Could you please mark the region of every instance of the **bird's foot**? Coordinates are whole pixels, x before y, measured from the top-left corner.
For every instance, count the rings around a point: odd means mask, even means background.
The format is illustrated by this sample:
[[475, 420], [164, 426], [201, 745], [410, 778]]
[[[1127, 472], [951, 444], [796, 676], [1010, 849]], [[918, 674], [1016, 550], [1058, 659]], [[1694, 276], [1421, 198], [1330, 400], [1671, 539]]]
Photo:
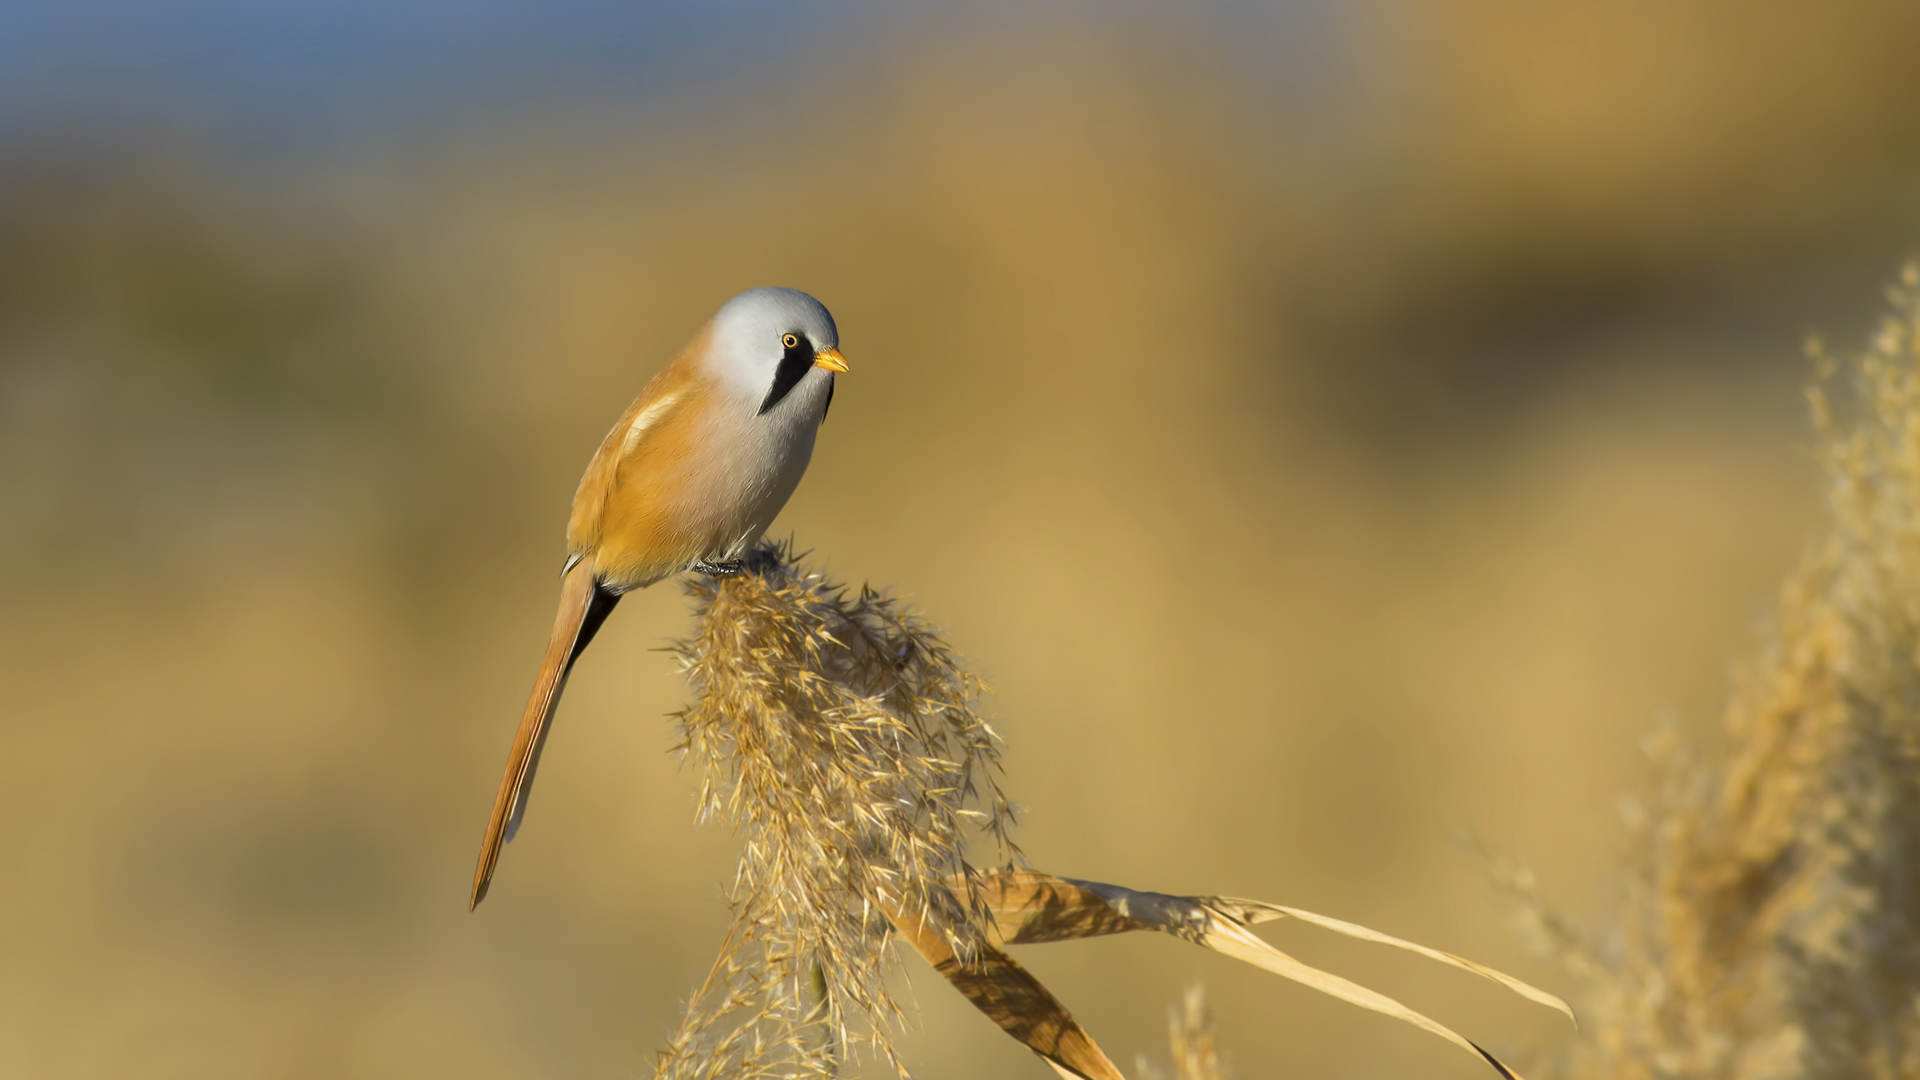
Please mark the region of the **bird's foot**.
[[714, 563], [710, 563], [703, 559], [698, 559], [692, 563], [690, 567], [693, 571], [715, 577], [730, 577], [739, 575], [742, 571], [743, 565], [743, 560], [732, 560]]

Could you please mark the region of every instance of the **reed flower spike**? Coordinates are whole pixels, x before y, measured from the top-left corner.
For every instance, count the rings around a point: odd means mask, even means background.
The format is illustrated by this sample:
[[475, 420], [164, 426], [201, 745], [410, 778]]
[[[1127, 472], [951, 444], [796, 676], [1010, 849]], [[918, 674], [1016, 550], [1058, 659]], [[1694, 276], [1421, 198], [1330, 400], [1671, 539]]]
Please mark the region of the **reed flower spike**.
[[[661, 1063], [660, 1076], [760, 1075], [806, 1060], [821, 1068], [834, 1049], [864, 1038], [891, 1061], [889, 1031], [900, 1014], [885, 985], [896, 919], [970, 963], [982, 945], [985, 910], [964, 857], [970, 833], [982, 833], [1010, 860], [1012, 812], [998, 785], [997, 736], [973, 707], [983, 685], [960, 666], [939, 636], [872, 589], [851, 592], [807, 571], [786, 545], [756, 550], [747, 573], [727, 579], [690, 578], [698, 632], [674, 645], [696, 698], [679, 716], [685, 753], [700, 773], [699, 816], [726, 822], [743, 836], [744, 847], [732, 893], [735, 919], [720, 959]], [[745, 1018], [752, 1035], [715, 1030]]]

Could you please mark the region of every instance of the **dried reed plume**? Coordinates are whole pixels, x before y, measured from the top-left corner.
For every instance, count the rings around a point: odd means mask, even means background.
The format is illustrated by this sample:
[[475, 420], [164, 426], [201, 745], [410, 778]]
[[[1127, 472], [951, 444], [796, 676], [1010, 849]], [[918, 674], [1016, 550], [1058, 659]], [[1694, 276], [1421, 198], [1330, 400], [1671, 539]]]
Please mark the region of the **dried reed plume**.
[[894, 920], [909, 919], [967, 962], [977, 953], [986, 919], [963, 854], [975, 826], [1009, 856], [1012, 813], [997, 783], [997, 737], [972, 706], [982, 684], [960, 667], [938, 635], [871, 590], [850, 593], [805, 570], [787, 545], [756, 551], [749, 573], [723, 580], [691, 578], [698, 633], [674, 646], [697, 697], [681, 714], [683, 749], [701, 773], [700, 817], [726, 821], [746, 840], [731, 894], [734, 922], [706, 986], [695, 996], [655, 1075], [662, 1077], [747, 1077], [832, 1072], [839, 1049], [867, 1039], [893, 1065], [889, 1033], [900, 1011], [886, 989]]
[[1814, 342], [1815, 384], [1808, 390], [1831, 509], [1830, 533], [1783, 585], [1772, 643], [1731, 696], [1724, 753], [1699, 756], [1665, 733], [1649, 744], [1662, 778], [1639, 818], [1640, 854], [1617, 932], [1595, 946], [1540, 903], [1523, 872], [1506, 873], [1561, 954], [1593, 987], [1591, 1038], [1576, 1053], [1576, 1074], [1607, 1079], [1907, 1078], [1920, 1075], [1920, 271], [1910, 265], [1890, 294], [1893, 310], [1862, 353], [1843, 363]]
[[[1512, 1077], [1504, 1065], [1462, 1035], [1384, 995], [1301, 963], [1250, 932], [1254, 924], [1286, 918], [1406, 951], [1490, 979], [1536, 1002], [1569, 1012], [1558, 998], [1458, 957], [1301, 909], [1225, 897], [1167, 895], [1012, 867], [1011, 811], [997, 784], [996, 736], [972, 708], [981, 684], [961, 668], [935, 633], [868, 588], [853, 594], [807, 571], [789, 547], [756, 551], [747, 574], [725, 580], [695, 579], [690, 586], [699, 626], [694, 638], [675, 644], [697, 701], [678, 716], [701, 777], [700, 816], [725, 820], [745, 836], [744, 850], [730, 896], [735, 916], [718, 958], [657, 1065], [658, 1080], [834, 1075], [846, 1050], [863, 1043], [899, 1071], [890, 1036], [901, 1014], [886, 986], [893, 940], [903, 938], [986, 1017], [1067, 1078], [1124, 1080], [1112, 1062], [1051, 992], [1001, 948], [1148, 930], [1166, 933], [1428, 1031]], [[1176, 1043], [1182, 1078], [1215, 1076], [1210, 1040]], [[977, 872], [963, 858], [976, 826], [1010, 865]]]

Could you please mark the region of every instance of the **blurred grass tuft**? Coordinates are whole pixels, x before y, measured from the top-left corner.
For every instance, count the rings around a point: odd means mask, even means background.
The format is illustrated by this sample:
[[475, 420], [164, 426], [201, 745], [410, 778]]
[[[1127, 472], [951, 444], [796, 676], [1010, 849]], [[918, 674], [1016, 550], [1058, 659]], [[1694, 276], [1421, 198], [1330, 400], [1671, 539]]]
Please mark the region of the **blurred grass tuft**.
[[[1172, 1080], [1226, 1080], [1229, 1076], [1215, 1043], [1213, 1014], [1207, 1003], [1204, 987], [1196, 985], [1186, 989], [1179, 1005], [1168, 1009], [1168, 1039], [1173, 1069]], [[1142, 1055], [1136, 1066], [1138, 1073], [1146, 1080], [1165, 1080], [1167, 1075]]]
[[1778, 1077], [1891, 1079], [1920, 1075], [1920, 269], [1909, 264], [1890, 294], [1892, 309], [1863, 351], [1843, 361], [1817, 342], [1809, 346], [1818, 379], [1808, 390], [1831, 511], [1829, 532], [1782, 587], [1772, 643], [1736, 689], [1727, 711], [1725, 749], [1703, 753], [1664, 728], [1645, 744], [1661, 778], [1649, 801], [1628, 805], [1640, 839], [1637, 867], [1615, 932], [1600, 938], [1584, 935], [1541, 903], [1528, 875], [1511, 865], [1499, 868], [1504, 881], [1527, 899], [1537, 927], [1592, 990], [1589, 1035], [1577, 1052], [1577, 1075], [1614, 1080], [1755, 1080]]

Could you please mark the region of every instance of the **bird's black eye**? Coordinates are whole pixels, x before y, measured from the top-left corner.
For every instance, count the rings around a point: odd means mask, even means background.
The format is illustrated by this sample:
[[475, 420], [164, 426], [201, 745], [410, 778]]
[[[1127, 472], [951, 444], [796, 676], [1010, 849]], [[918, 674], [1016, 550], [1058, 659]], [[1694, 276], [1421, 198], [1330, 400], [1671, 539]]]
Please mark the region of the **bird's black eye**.
[[792, 349], [798, 346], [799, 340], [796, 335], [789, 333], [783, 335], [781, 340], [784, 347], [788, 349]]

